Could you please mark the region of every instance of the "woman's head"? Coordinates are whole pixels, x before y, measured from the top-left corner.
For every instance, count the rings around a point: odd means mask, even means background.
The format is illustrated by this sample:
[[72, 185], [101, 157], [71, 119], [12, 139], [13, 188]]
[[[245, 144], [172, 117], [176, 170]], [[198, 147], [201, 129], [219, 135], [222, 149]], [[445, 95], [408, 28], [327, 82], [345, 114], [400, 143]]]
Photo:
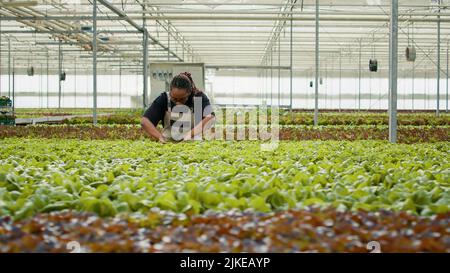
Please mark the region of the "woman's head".
[[196, 87], [192, 79], [191, 73], [185, 72], [174, 77], [171, 82], [170, 87], [170, 94], [172, 101], [173, 101], [177, 104], [185, 104], [193, 93], [196, 94], [200, 92]]

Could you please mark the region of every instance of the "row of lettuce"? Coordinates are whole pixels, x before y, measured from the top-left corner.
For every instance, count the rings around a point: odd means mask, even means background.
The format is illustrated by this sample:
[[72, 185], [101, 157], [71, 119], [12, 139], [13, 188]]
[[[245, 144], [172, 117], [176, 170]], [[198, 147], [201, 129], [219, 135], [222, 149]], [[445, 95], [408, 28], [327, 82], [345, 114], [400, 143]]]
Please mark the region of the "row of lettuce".
[[39, 213], [46, 213], [68, 209], [83, 212], [93, 212], [103, 217], [134, 213], [145, 215], [155, 208], [181, 213], [200, 214], [210, 211], [249, 210], [265, 213], [290, 209], [304, 209], [310, 206], [331, 207], [344, 211], [377, 211], [381, 210], [402, 211], [424, 216], [448, 213], [450, 208], [450, 164], [448, 156], [450, 146], [449, 142], [411, 145], [394, 145], [377, 141], [337, 142], [282, 142], [274, 151], [265, 151], [259, 142], [206, 142], [163, 145], [145, 141], [99, 141], [24, 139], [4, 139], [0, 148], [0, 215], [8, 215], [16, 219], [24, 219]]
[[[325, 126], [332, 125], [387, 125], [389, 121], [387, 113], [357, 112], [319, 112], [319, 125]], [[267, 119], [269, 124], [271, 121], [271, 111], [263, 111], [259, 109], [251, 109], [219, 108], [214, 111], [223, 123], [228, 125], [233, 124], [240, 124], [244, 123], [248, 124], [254, 119], [249, 116], [260, 116], [260, 114], [264, 114], [263, 118]], [[422, 112], [412, 113], [400, 113], [398, 117], [398, 125], [421, 126], [446, 126], [450, 125], [450, 115], [444, 112], [438, 117], [433, 113]], [[139, 124], [142, 114], [142, 109], [103, 109], [98, 112], [105, 115], [98, 118], [98, 123], [103, 124]], [[20, 118], [51, 116], [66, 116], [87, 115], [92, 114], [92, 110], [82, 109], [64, 109], [60, 110], [50, 109], [42, 109], [38, 110], [28, 109], [21, 109], [16, 115]], [[283, 110], [279, 112], [279, 123], [282, 125], [314, 125], [314, 114], [311, 112], [292, 112]], [[93, 122], [92, 118], [86, 117], [76, 117], [63, 121], [67, 124], [90, 124]], [[259, 119], [255, 119], [257, 124]]]
[[[222, 127], [218, 125], [215, 129], [207, 132], [203, 135], [204, 139], [213, 140], [248, 140], [254, 137], [260, 140], [290, 140], [294, 141], [303, 140], [345, 140], [349, 141], [362, 140], [388, 140], [389, 131], [387, 126], [383, 125], [379, 126], [321, 126], [317, 127], [311, 126], [279, 126], [278, 131], [269, 128], [254, 126], [232, 126]], [[139, 125], [102, 125], [96, 126], [84, 124], [86, 125], [47, 125], [25, 126], [0, 126], [0, 139], [9, 138], [48, 138], [71, 139], [80, 139], [91, 140], [95, 139], [128, 140], [142, 140], [149, 139], [143, 130]], [[401, 143], [412, 143], [437, 142], [450, 141], [450, 127], [446, 126], [398, 126], [398, 141]]]

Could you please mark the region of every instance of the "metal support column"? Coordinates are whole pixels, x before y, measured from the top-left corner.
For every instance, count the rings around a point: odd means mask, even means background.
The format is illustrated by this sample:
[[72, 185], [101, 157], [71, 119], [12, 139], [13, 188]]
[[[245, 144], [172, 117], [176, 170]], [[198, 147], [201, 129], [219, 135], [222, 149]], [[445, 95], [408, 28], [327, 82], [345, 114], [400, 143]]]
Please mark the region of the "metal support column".
[[13, 112], [15, 112], [16, 101], [15, 96], [15, 62], [13, 58], [12, 63], [13, 63], [12, 74], [12, 92], [13, 108]]
[[97, 0], [93, 0], [93, 39], [92, 43], [93, 51], [93, 124], [97, 126]]
[[74, 108], [77, 108], [77, 63], [75, 58], [74, 63]]
[[[144, 110], [146, 109], [149, 103], [148, 100], [148, 79], [149, 57], [148, 50], [149, 38], [149, 34], [147, 30], [147, 22], [144, 15], [143, 23], [142, 21], [143, 39], [143, 106]], [[170, 54], [170, 50], [168, 46], [168, 54]], [[145, 13], [145, 5], [143, 8]]]
[[9, 38], [8, 41], [8, 97], [11, 97], [11, 43]]
[[359, 84], [358, 93], [358, 111], [362, 110], [361, 109], [361, 87], [362, 69], [362, 39], [359, 39], [359, 70], [358, 75], [359, 79], [358, 80]]
[[147, 108], [148, 102], [148, 34], [147, 30], [145, 30], [143, 36], [144, 36], [143, 41], [143, 105], [144, 109]]
[[367, 111], [370, 111], [372, 106], [372, 73], [369, 72], [369, 102], [368, 106]]
[[429, 102], [428, 91], [428, 75], [427, 71], [425, 71], [425, 75], [424, 79], [425, 77], [424, 84], [424, 108], [423, 108], [424, 110], [428, 110], [429, 103], [428, 100]]
[[47, 79], [46, 88], [47, 90], [46, 91], [47, 99], [46, 104], [48, 109], [49, 107], [49, 54], [47, 49], [46, 62], [46, 81]]
[[279, 35], [278, 38], [278, 107], [280, 107], [281, 103], [281, 67], [280, 69], [281, 63], [281, 45], [280, 41], [281, 39]]
[[293, 120], [293, 22], [292, 18], [293, 14], [291, 12], [290, 29], [290, 107], [291, 117]]
[[339, 55], [339, 112], [341, 112], [341, 107], [342, 91], [342, 53], [340, 50]]
[[414, 113], [415, 107], [414, 103], [415, 97], [415, 62], [412, 62], [412, 67], [413, 65], [412, 70], [412, 110]]
[[0, 20], [0, 96], [2, 96], [2, 67], [1, 63], [2, 55], [2, 46], [1, 48], [2, 40], [2, 23]]
[[271, 50], [271, 57], [270, 59], [271, 63], [270, 74], [271, 80], [270, 97], [270, 104], [272, 108], [273, 104], [273, 47]]
[[324, 61], [325, 65], [324, 71], [325, 69], [324, 75], [325, 73], [325, 79], [323, 83], [325, 85], [324, 92], [324, 107], [325, 109], [329, 109], [327, 103], [328, 103], [327, 99], [328, 83], [328, 62]]
[[44, 65], [40, 64], [39, 82], [39, 108], [42, 108], [43, 106], [43, 92], [42, 88], [43, 82], [42, 75], [43, 77], [43, 66]]
[[122, 58], [119, 63], [119, 109], [120, 109], [122, 105], [121, 106], [122, 98]]
[[438, 12], [437, 33], [438, 31], [437, 40], [437, 84], [436, 111], [436, 116], [439, 117], [440, 113], [440, 86], [441, 66], [441, 39], [441, 25], [440, 8], [441, 2], [440, 0], [438, 1], [439, 7]]
[[[261, 96], [262, 104], [265, 106], [267, 106], [267, 97], [268, 83], [268, 70], [266, 69], [264, 69], [264, 89], [262, 91]], [[265, 59], [264, 64], [264, 66], [268, 67], [267, 62]]]
[[315, 22], [315, 75], [315, 99], [314, 120], [314, 126], [318, 126], [318, 110], [319, 88], [319, 0], [316, 0]]
[[[261, 70], [263, 82], [263, 88], [261, 89], [260, 96], [261, 105], [263, 105], [265, 103], [264, 100], [266, 91], [268, 87], [267, 78], [267, 69], [266, 69], [268, 66], [265, 59], [267, 57], [264, 57], [264, 59], [262, 63], [262, 66], [265, 67]], [[233, 81], [235, 80], [233, 77]], [[234, 70], [233, 73], [235, 72]]]
[[448, 99], [449, 83], [448, 78], [449, 80], [449, 45], [447, 41], [446, 59], [446, 113], [448, 113]]
[[62, 42], [63, 41], [59, 40], [58, 53], [58, 81], [59, 85], [58, 94], [58, 109], [62, 108], [61, 107], [61, 99], [62, 92], [61, 79], [62, 69], [61, 54], [62, 56], [61, 48]]
[[389, 63], [389, 140], [392, 144], [397, 142], [397, 87], [398, 53], [398, 0], [391, 0], [391, 13], [390, 30]]

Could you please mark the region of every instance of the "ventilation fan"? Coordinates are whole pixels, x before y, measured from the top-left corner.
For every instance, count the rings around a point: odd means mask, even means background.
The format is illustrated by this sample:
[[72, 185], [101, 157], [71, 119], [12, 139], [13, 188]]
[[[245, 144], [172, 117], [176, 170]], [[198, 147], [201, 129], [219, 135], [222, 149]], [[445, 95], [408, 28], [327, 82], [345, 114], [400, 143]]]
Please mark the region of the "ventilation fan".
[[411, 46], [408, 46], [406, 49], [406, 57], [407, 61], [411, 62], [415, 62], [416, 58], [416, 51], [415, 47]]
[[59, 76], [60, 81], [65, 81], [66, 79], [66, 72], [62, 72], [60, 75], [60, 78]]
[[377, 72], [378, 70], [378, 63], [377, 59], [370, 59], [369, 64], [369, 70], [372, 72]]
[[30, 76], [34, 76], [34, 66], [33, 68], [32, 66], [28, 68], [27, 71], [27, 75]]

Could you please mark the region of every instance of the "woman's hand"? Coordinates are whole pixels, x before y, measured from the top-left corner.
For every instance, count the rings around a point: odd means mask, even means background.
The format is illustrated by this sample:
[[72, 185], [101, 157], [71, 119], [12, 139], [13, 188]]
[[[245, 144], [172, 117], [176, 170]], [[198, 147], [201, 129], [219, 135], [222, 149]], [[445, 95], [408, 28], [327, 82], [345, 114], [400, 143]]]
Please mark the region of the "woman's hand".
[[141, 124], [144, 130], [153, 140], [157, 140], [161, 143], [167, 143], [167, 140], [157, 128], [145, 117], [144, 116], [141, 120]]
[[207, 115], [202, 121], [202, 122], [197, 125], [188, 133], [184, 136], [183, 141], [196, 140], [196, 137], [199, 136], [201, 140], [201, 135], [205, 130], [209, 130], [215, 121], [215, 116], [213, 115]]
[[167, 141], [165, 137], [163, 136], [162, 135], [159, 139], [159, 142], [163, 144], [167, 143]]
[[188, 133], [184, 136], [183, 141], [188, 141], [192, 140], [192, 135], [191, 137], [192, 133], [190, 132]]

